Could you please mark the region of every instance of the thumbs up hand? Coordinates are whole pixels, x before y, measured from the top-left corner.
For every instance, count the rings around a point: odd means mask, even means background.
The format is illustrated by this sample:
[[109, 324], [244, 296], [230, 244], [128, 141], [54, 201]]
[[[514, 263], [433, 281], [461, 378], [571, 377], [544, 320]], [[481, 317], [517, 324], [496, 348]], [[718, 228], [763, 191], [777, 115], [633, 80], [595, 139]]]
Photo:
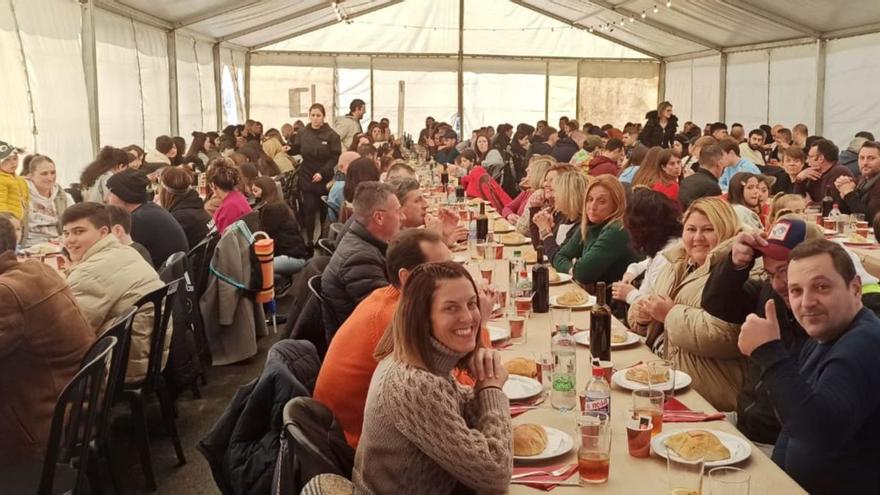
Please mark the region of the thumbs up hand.
[[780, 339], [780, 330], [774, 300], [770, 298], [765, 305], [765, 319], [753, 313], [748, 315], [745, 321], [742, 325], [738, 341], [738, 346], [743, 355], [750, 356], [755, 349], [768, 342]]

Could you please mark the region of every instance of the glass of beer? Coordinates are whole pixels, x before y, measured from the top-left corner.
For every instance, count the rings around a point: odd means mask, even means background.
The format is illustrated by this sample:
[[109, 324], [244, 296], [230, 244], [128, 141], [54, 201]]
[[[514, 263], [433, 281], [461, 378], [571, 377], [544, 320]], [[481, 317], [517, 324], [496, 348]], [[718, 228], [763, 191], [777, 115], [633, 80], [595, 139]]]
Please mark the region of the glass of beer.
[[510, 340], [512, 344], [522, 344], [526, 342], [526, 319], [518, 314], [513, 314], [508, 317], [508, 321], [510, 330]]
[[485, 280], [488, 285], [492, 284], [493, 277], [494, 265], [491, 261], [482, 261], [479, 265], [480, 273], [483, 280]]
[[686, 460], [674, 453], [671, 449], [667, 449], [667, 471], [669, 495], [702, 495], [702, 481], [704, 468], [703, 453], [700, 452], [698, 448], [695, 448], [692, 457], [695, 460]]
[[581, 485], [605, 483], [609, 479], [610, 463], [611, 433], [611, 425], [607, 414], [594, 412], [579, 416], [577, 422], [578, 465]]
[[627, 438], [629, 454], [634, 457], [645, 458], [650, 456], [650, 445], [652, 434], [652, 416], [643, 413], [635, 409], [628, 409], [626, 418]]
[[718, 467], [710, 470], [708, 475], [710, 492], [711, 495], [749, 495], [750, 483], [750, 475], [745, 471], [739, 468], [733, 467]]
[[663, 408], [665, 397], [663, 390], [646, 388], [632, 391], [633, 403], [633, 410], [643, 415], [647, 415], [651, 417], [653, 427], [652, 432], [652, 436], [662, 432], [663, 416]]
[[491, 248], [494, 249], [494, 259], [500, 260], [504, 259], [504, 245], [499, 242], [491, 242]]
[[521, 292], [516, 296], [514, 300], [515, 308], [517, 315], [527, 318], [531, 315], [532, 307], [532, 298], [533, 294], [530, 292]]

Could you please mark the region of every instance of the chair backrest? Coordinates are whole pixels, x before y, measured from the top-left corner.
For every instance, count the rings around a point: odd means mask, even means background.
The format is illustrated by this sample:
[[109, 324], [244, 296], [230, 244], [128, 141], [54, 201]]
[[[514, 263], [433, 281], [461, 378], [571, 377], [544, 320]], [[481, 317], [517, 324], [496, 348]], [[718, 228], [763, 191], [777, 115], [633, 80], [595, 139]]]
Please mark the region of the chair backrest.
[[167, 331], [179, 284], [183, 279], [181, 278], [168, 283], [164, 286], [152, 292], [145, 295], [135, 303], [136, 308], [140, 309], [147, 304], [153, 304], [153, 332], [151, 337], [150, 348], [145, 384], [145, 388], [153, 388], [156, 384], [162, 369], [162, 360]]
[[329, 232], [328, 237], [330, 240], [338, 242], [338, 238], [345, 226], [345, 223], [335, 222], [329, 225]]
[[124, 385], [130, 348], [133, 323], [137, 308], [133, 306], [124, 313], [117, 317], [113, 324], [100, 335], [82, 361], [80, 368], [84, 369], [93, 358], [93, 350], [100, 346], [105, 337], [116, 337], [116, 346], [114, 350], [108, 371], [107, 386], [101, 399], [97, 414], [97, 423], [95, 435], [99, 442], [106, 440], [109, 431], [111, 411], [116, 392]]
[[320, 197], [320, 198], [323, 203], [328, 209], [328, 210], [333, 212], [334, 214], [338, 215], [338, 208], [334, 205], [329, 202], [327, 194]]
[[332, 240], [325, 238], [317, 240], [317, 244], [320, 249], [325, 252], [325, 255], [332, 256], [336, 248], [336, 243]]
[[321, 279], [322, 275], [318, 274], [320, 275], [315, 275], [309, 278], [307, 283], [310, 291], [319, 301], [321, 303], [322, 307], [325, 302], [322, 290], [322, 284]]
[[97, 419], [100, 391], [106, 389], [108, 377], [108, 370], [111, 366], [113, 354], [118, 342], [115, 336], [107, 336], [99, 339], [86, 354], [86, 365], [77, 373], [60, 394], [56, 402], [49, 434], [46, 453], [43, 463], [38, 495], [52, 495], [56, 467], [57, 463], [70, 463], [73, 459], [77, 459], [77, 476], [73, 493], [80, 493], [84, 491], [88, 470], [90, 443]]
[[163, 282], [167, 283], [174, 279], [173, 274], [184, 270], [184, 268], [176, 265], [182, 265], [188, 254], [182, 251], [178, 251], [168, 257], [158, 273], [160, 278]]
[[220, 236], [216, 230], [210, 233], [201, 241], [197, 245], [192, 247], [187, 254], [189, 260], [196, 292], [197, 296], [201, 297], [207, 287], [208, 281], [209, 267]]

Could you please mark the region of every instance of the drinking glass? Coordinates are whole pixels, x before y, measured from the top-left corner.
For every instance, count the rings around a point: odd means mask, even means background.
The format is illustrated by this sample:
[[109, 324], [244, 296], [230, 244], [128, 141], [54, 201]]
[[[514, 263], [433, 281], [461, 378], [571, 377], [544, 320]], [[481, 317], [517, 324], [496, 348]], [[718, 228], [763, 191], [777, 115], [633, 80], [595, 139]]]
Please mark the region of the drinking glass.
[[[653, 360], [646, 363], [649, 374], [649, 388], [663, 390], [666, 394], [667, 399], [675, 397], [675, 362], [668, 360]], [[654, 381], [656, 377], [669, 377], [664, 381]]]
[[650, 416], [652, 420], [652, 436], [656, 435], [662, 432], [663, 416], [663, 407], [665, 398], [665, 394], [662, 390], [646, 388], [647, 389], [637, 389], [632, 392], [633, 402], [633, 409], [641, 414]]
[[667, 472], [669, 495], [701, 495], [702, 491], [702, 480], [704, 468], [704, 462], [703, 460], [705, 453], [696, 448], [693, 453], [693, 460], [686, 460], [680, 457], [670, 449], [667, 449]]
[[555, 363], [555, 362], [552, 352], [541, 352], [538, 356], [537, 362], [538, 368], [538, 381], [540, 381], [545, 392], [549, 390], [552, 383], [552, 379]]
[[650, 456], [650, 445], [653, 425], [652, 416], [644, 413], [636, 409], [628, 409], [626, 419], [627, 439], [629, 454], [634, 457], [646, 458]]
[[508, 321], [510, 330], [512, 344], [524, 344], [526, 341], [526, 318], [516, 313], [514, 313], [508, 317]]
[[480, 274], [482, 279], [486, 281], [487, 285], [492, 285], [494, 267], [494, 263], [490, 261], [481, 261], [479, 264]]
[[745, 471], [739, 468], [733, 467], [718, 467], [710, 470], [708, 475], [709, 483], [709, 495], [749, 495], [750, 481], [750, 475]]
[[568, 329], [570, 332], [573, 331], [571, 313], [571, 309], [567, 307], [551, 307], [551, 315], [554, 326], [554, 334], [564, 328]]
[[608, 480], [610, 468], [611, 425], [607, 414], [595, 412], [590, 412], [579, 416], [577, 420], [578, 464], [581, 485], [604, 483]]
[[525, 318], [529, 318], [532, 311], [532, 303], [533, 293], [530, 291], [522, 291], [517, 294], [514, 300], [516, 314]]

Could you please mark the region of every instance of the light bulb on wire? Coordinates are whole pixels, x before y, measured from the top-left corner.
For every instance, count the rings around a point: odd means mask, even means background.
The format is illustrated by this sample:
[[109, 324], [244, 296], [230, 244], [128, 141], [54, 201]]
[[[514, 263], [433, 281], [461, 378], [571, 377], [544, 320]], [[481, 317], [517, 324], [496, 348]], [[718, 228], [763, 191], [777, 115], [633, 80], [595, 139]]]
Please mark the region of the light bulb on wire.
[[629, 22], [632, 23], [634, 23], [634, 17], [632, 16], [629, 17]]
[[671, 8], [672, 4], [672, 0], [667, 0], [666, 2], [666, 6], [667, 8]]
[[647, 17], [646, 11], [644, 9], [641, 13], [641, 18], [644, 19]]
[[658, 14], [659, 10], [656, 4], [653, 7], [653, 12]]

